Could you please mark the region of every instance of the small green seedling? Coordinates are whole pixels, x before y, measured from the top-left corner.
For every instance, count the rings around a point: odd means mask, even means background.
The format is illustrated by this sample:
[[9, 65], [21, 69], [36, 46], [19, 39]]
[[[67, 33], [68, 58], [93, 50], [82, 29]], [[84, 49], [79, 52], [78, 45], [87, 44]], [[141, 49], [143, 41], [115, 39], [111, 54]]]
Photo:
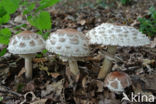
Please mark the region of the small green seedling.
[[132, 0], [120, 0], [120, 1], [122, 5], [126, 5], [130, 4]]
[[156, 35], [156, 9], [154, 7], [150, 7], [152, 8], [149, 8], [149, 12], [147, 16], [142, 18], [140, 18], [138, 19], [140, 23], [140, 31], [144, 32], [142, 33], [149, 35], [147, 36], [152, 36]]
[[2, 98], [4, 97], [0, 96], [0, 102], [4, 99]]

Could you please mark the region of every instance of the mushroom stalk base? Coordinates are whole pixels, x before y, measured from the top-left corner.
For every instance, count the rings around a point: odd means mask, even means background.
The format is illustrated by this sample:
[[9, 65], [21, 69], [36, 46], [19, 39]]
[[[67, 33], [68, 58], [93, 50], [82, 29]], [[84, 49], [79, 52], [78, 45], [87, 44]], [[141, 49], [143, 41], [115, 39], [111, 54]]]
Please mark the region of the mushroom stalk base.
[[25, 77], [28, 79], [32, 79], [32, 58], [31, 57], [29, 58], [25, 58], [25, 71], [26, 69]]
[[19, 55], [25, 59], [25, 75], [26, 79], [32, 79], [32, 58], [36, 55], [32, 54], [28, 55], [29, 54], [25, 55]]
[[78, 68], [77, 61], [69, 60], [69, 64], [70, 70], [74, 75], [78, 75], [80, 73]]
[[[112, 65], [112, 61], [106, 57], [105, 58], [103, 62], [102, 66], [98, 75], [98, 79], [104, 79], [106, 77], [107, 73], [109, 73], [111, 71]], [[109, 57], [113, 57], [116, 52], [117, 47], [115, 46], [109, 46], [107, 51], [111, 56]]]

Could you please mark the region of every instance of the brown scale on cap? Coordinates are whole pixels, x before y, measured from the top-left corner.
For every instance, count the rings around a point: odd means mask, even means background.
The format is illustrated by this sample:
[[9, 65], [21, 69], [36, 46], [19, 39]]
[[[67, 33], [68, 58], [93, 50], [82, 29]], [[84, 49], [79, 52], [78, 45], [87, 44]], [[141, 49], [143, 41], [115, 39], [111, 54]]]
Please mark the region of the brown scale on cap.
[[69, 46], [64, 46], [68, 49], [72, 47]]
[[79, 44], [79, 40], [75, 38], [71, 38], [73, 39], [70, 39], [70, 43], [75, 44]]
[[43, 40], [39, 39], [38, 41], [39, 45], [43, 44]]
[[56, 49], [60, 50], [61, 48], [61, 46], [57, 46]]
[[11, 43], [13, 40], [15, 40], [16, 36], [15, 34], [10, 40]]
[[132, 38], [135, 40], [138, 38], [134, 37]]
[[117, 87], [118, 83], [116, 82], [117, 81], [111, 83], [111, 85], [112, 87], [117, 88], [118, 86]]
[[127, 31], [122, 32], [126, 34], [129, 32]]
[[16, 36], [19, 40], [22, 36], [19, 35]]
[[84, 48], [85, 47], [89, 46], [87, 44], [83, 44]]
[[103, 34], [104, 32], [103, 31], [99, 31], [99, 34]]
[[88, 50], [88, 48], [87, 47], [83, 47], [84, 50]]
[[35, 46], [35, 43], [32, 39], [29, 44], [31, 45], [29, 46]]
[[111, 75], [112, 79], [117, 78], [115, 77], [121, 78], [125, 77], [125, 73], [121, 72], [120, 73], [116, 71], [117, 72], [112, 72], [112, 76], [113, 75], [112, 77]]
[[23, 36], [24, 41], [25, 40], [29, 40], [30, 38], [30, 36]]
[[67, 29], [59, 29], [55, 32], [59, 34], [57, 35], [64, 35], [65, 34], [69, 36], [69, 37], [76, 36], [75, 34], [82, 34], [75, 29], [65, 28]]
[[29, 31], [25, 31], [18, 33], [17, 36], [19, 38], [23, 37], [21, 38], [25, 39], [30, 39], [32, 37], [30, 36], [34, 36], [31, 34], [35, 34], [33, 32]]
[[62, 37], [66, 34], [62, 34], [58, 33], [60, 37], [61, 35]]
[[34, 37], [34, 39], [38, 39], [39, 37], [39, 35], [33, 35]]
[[52, 39], [56, 40], [55, 39], [57, 38], [53, 36], [52, 35]]
[[128, 35], [126, 34], [123, 35], [126, 37], [128, 37]]
[[112, 30], [114, 29], [109, 29], [108, 32], [111, 33], [112, 33]]
[[65, 38], [59, 38], [60, 43], [61, 42], [65, 42]]
[[23, 36], [27, 36], [33, 34], [33, 32], [29, 31], [24, 31], [22, 32], [21, 32], [18, 34], [17, 35]]
[[22, 42], [18, 45], [22, 48], [24, 48], [26, 46], [25, 43]]
[[[95, 34], [97, 32], [93, 31], [92, 30], [92, 34]], [[103, 32], [102, 31], [102, 33], [103, 33]]]
[[74, 29], [71, 29], [68, 28], [64, 29], [59, 29], [55, 32], [61, 34], [67, 33], [68, 35], [72, 35], [77, 33], [78, 31]]
[[29, 34], [30, 34], [34, 33], [30, 31], [25, 30], [27, 31], [20, 32], [20, 33], [16, 35], [21, 35], [21, 36]]
[[116, 28], [115, 30], [117, 33], [123, 31], [119, 28]]
[[50, 40], [50, 43], [53, 45], [55, 45], [56, 41], [54, 40]]
[[15, 39], [13, 42], [13, 45], [17, 44], [17, 41]]
[[74, 50], [77, 52], [79, 52], [79, 49]]

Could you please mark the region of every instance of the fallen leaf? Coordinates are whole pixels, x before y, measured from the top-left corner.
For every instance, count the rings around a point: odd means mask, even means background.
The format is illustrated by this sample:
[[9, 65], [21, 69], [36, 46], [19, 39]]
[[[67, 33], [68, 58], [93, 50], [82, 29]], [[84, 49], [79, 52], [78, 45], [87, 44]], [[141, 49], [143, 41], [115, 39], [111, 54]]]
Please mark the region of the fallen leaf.
[[42, 90], [41, 92], [41, 96], [44, 97], [48, 95], [53, 92], [54, 94], [55, 92], [55, 96], [60, 96], [63, 90], [64, 86], [63, 87], [64, 82], [64, 79], [61, 80], [57, 82], [53, 82], [53, 83], [46, 86], [46, 90]]
[[58, 73], [50, 73], [50, 75], [54, 78], [56, 78], [61, 75]]
[[31, 104], [45, 104], [47, 100], [48, 99], [39, 99], [37, 100], [36, 100], [30, 103]]
[[150, 43], [151, 48], [156, 48], [156, 36], [152, 42], [151, 40], [151, 45]]
[[23, 67], [18, 74], [17, 77], [21, 77], [21, 75], [25, 73], [25, 68]]

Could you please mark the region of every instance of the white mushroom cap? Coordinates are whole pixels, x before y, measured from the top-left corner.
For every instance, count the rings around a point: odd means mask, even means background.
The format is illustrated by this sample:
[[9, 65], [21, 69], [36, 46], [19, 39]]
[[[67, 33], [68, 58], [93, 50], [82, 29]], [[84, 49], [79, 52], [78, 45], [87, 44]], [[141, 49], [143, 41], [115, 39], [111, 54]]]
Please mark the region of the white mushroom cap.
[[60, 29], [55, 32], [51, 33], [47, 41], [46, 42], [46, 49], [51, 52], [53, 52], [62, 56], [67, 57], [83, 57], [88, 55], [89, 53], [89, 48], [88, 44], [87, 39], [86, 39], [84, 34], [74, 29]]
[[132, 83], [130, 77], [128, 76], [129, 75], [123, 72], [114, 71], [116, 72], [112, 72], [107, 75], [104, 82], [104, 85], [110, 90], [117, 93], [122, 92], [123, 92], [125, 88], [130, 86]]
[[39, 52], [43, 51], [41, 50], [45, 48], [45, 42], [41, 35], [39, 35], [35, 33], [28, 31], [24, 31], [18, 34], [13, 36], [10, 40], [10, 42], [8, 48], [9, 52], [15, 54], [30, 54], [38, 52]]
[[127, 26], [120, 26], [108, 23], [104, 23], [96, 27], [88, 32], [87, 31], [87, 36], [89, 39], [90, 44], [99, 44], [103, 45], [120, 46], [142, 46], [150, 43], [150, 40], [145, 36], [147, 35], [143, 34], [133, 27]]

